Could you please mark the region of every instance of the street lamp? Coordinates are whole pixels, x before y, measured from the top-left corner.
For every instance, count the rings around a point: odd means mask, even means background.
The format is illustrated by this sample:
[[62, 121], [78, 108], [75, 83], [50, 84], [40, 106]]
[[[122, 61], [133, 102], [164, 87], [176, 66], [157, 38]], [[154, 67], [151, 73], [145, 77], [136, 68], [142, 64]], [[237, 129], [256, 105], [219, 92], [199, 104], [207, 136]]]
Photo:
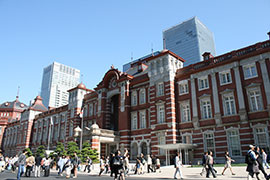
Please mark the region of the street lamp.
[[[77, 138], [81, 133], [82, 135], [82, 130], [78, 125], [74, 130], [74, 136], [77, 140]], [[80, 145], [80, 149], [81, 151], [81, 147]], [[81, 142], [80, 143], [81, 145]]]

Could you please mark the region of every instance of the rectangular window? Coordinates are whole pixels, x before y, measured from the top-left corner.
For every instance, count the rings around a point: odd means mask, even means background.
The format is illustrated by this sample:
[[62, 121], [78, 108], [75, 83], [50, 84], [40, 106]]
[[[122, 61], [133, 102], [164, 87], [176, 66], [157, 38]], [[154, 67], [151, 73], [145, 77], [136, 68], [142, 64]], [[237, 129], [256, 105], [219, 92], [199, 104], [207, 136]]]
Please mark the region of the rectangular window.
[[262, 104], [261, 95], [259, 90], [257, 89], [252, 89], [254, 90], [249, 90], [249, 92], [247, 93], [249, 93], [250, 109], [252, 111], [259, 111], [263, 109]]
[[[160, 136], [158, 137], [159, 145], [163, 145], [166, 144], [166, 136]], [[159, 149], [159, 154], [161, 155], [165, 155], [165, 150], [160, 148]]]
[[228, 84], [232, 82], [232, 80], [230, 71], [224, 71], [226, 72], [221, 72], [220, 75], [220, 83], [221, 85]]
[[142, 129], [146, 128], [146, 111], [140, 111], [140, 129]]
[[181, 81], [179, 84], [179, 95], [187, 94], [188, 92], [188, 81], [184, 80], [186, 81]]
[[157, 109], [158, 123], [164, 123], [165, 121], [165, 111], [163, 103], [162, 105], [157, 105]]
[[229, 148], [231, 156], [240, 156], [241, 154], [241, 150], [239, 135], [238, 130], [233, 130], [226, 132], [228, 133], [227, 138], [228, 136], [228, 140]]
[[189, 102], [183, 102], [185, 103], [181, 103], [180, 107], [181, 117], [181, 122], [187, 122], [191, 121], [190, 113], [190, 109]]
[[203, 99], [205, 100], [201, 100], [201, 111], [202, 119], [207, 119], [212, 118], [212, 114], [211, 107], [210, 99]]
[[89, 106], [89, 116], [92, 116], [93, 114], [93, 106], [92, 102]]
[[140, 104], [144, 104], [146, 101], [145, 89], [141, 89], [139, 95]]
[[132, 130], [136, 130], [137, 128], [137, 112], [133, 112], [131, 115], [131, 119], [132, 117], [131, 122], [131, 128]]
[[227, 94], [229, 95], [225, 95], [223, 96], [224, 108], [224, 115], [227, 116], [236, 114], [235, 105], [234, 96], [231, 94]]
[[133, 91], [131, 95], [131, 104], [132, 106], [136, 106], [137, 104], [137, 91]]
[[199, 90], [203, 90], [209, 88], [208, 77], [206, 76], [204, 77], [202, 77], [198, 79]]
[[183, 140], [182, 138], [182, 143], [188, 144], [192, 144], [192, 136], [190, 135], [184, 135], [182, 136]]
[[268, 146], [268, 139], [266, 127], [259, 127], [255, 128], [255, 134], [256, 132], [255, 137], [256, 145], [257, 145], [261, 148], [267, 148]]
[[214, 134], [212, 133], [205, 133], [204, 136], [204, 150], [205, 152], [209, 151], [209, 150], [213, 152], [213, 155], [215, 151], [215, 147]]
[[244, 74], [245, 79], [254, 78], [252, 77], [257, 77], [257, 72], [255, 63], [253, 64], [251, 64], [243, 66]]
[[163, 96], [164, 94], [164, 84], [163, 83], [159, 83], [157, 86], [157, 96]]

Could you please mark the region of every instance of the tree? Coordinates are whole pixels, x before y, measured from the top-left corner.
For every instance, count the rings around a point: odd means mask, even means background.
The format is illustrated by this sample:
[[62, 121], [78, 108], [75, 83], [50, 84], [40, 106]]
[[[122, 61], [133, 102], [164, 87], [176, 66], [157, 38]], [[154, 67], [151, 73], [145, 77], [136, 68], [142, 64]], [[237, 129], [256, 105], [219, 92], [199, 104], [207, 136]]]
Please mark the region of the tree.
[[45, 146], [44, 145], [40, 145], [37, 149], [36, 154], [39, 154], [41, 157], [45, 157]]
[[82, 162], [86, 162], [88, 156], [89, 157], [91, 158], [93, 162], [98, 162], [98, 153], [96, 149], [92, 149], [90, 144], [88, 143], [90, 142], [85, 142], [84, 144], [83, 142], [83, 147], [81, 153], [81, 158]]
[[78, 155], [80, 151], [79, 152], [79, 148], [76, 142], [68, 142], [67, 149], [67, 155], [73, 156], [72, 155], [76, 152]]
[[54, 154], [55, 152], [58, 156], [62, 156], [67, 154], [66, 150], [65, 152], [65, 148], [63, 144], [64, 143], [58, 142], [55, 151], [54, 149]]
[[33, 155], [33, 154], [30, 148], [26, 148], [25, 150], [27, 151], [26, 154], [27, 157], [29, 157]]

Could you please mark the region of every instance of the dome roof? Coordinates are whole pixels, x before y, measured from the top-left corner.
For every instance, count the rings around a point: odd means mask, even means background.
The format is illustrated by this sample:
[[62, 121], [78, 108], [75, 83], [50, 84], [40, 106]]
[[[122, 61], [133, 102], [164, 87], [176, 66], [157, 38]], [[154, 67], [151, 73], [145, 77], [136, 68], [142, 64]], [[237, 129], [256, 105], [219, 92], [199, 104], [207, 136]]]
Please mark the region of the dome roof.
[[82, 83], [81, 83], [76, 87], [82, 89], [86, 89], [86, 86]]
[[90, 127], [93, 129], [99, 129], [99, 126], [95, 123]]

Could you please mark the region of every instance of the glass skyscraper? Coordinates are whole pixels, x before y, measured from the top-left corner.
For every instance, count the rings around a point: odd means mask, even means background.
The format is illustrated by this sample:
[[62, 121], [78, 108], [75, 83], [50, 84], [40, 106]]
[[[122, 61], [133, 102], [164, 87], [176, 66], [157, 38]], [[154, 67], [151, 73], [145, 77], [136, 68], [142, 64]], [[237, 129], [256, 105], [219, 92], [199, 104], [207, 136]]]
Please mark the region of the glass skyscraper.
[[69, 96], [67, 90], [71, 89], [75, 87], [79, 84], [80, 80], [80, 70], [71, 67], [55, 62], [52, 63], [52, 64], [48, 66], [43, 69], [43, 75], [41, 89], [41, 96], [43, 99], [43, 104], [47, 107], [52, 107], [54, 108], [62, 106], [68, 104], [68, 100]]
[[194, 17], [189, 20], [183, 22], [168, 29], [163, 31], [163, 39], [164, 45], [163, 43], [164, 48], [170, 50], [187, 61], [183, 65], [186, 66], [203, 60], [202, 54], [206, 52], [210, 52], [214, 56], [216, 55], [215, 48], [213, 33], [203, 24], [201, 22], [197, 17]]

